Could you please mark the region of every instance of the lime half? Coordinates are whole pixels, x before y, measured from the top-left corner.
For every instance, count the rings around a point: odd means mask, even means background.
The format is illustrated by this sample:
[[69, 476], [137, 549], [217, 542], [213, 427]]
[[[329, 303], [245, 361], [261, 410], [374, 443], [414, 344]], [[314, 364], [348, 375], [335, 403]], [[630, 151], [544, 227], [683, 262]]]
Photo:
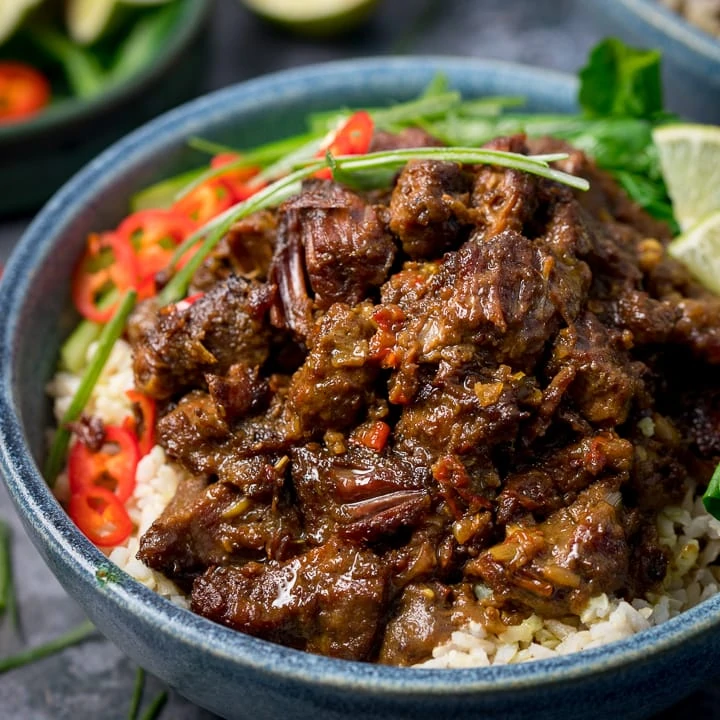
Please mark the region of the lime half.
[[378, 0], [243, 0], [246, 6], [259, 15], [272, 22], [298, 33], [317, 36], [330, 35], [345, 31], [365, 20], [376, 6]]
[[683, 262], [690, 271], [703, 286], [716, 294], [720, 295], [720, 210], [713, 213], [692, 228], [675, 239], [668, 246], [668, 251], [670, 255]]
[[129, 7], [142, 7], [158, 5], [166, 3], [171, 0], [66, 0], [66, 22], [69, 34], [75, 42], [84, 45], [90, 45], [96, 42], [113, 26], [120, 15]]
[[707, 125], [685, 124], [676, 124], [656, 128], [653, 133], [653, 138], [658, 150], [662, 170], [673, 205], [675, 215], [683, 231], [687, 231], [715, 211], [720, 210], [720, 127]]
[[18, 29], [29, 12], [44, 0], [0, 0], [0, 45], [4, 42]]

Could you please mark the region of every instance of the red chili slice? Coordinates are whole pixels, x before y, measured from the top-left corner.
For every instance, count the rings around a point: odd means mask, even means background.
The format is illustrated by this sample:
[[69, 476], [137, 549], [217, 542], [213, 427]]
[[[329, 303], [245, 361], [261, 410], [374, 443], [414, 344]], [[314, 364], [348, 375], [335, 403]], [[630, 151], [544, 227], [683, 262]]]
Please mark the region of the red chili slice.
[[0, 123], [16, 122], [28, 119], [42, 110], [50, 101], [50, 85], [47, 79], [35, 69], [25, 64], [12, 61], [1, 61], [0, 66]]
[[205, 181], [172, 206], [173, 211], [190, 219], [201, 226], [229, 208], [235, 203], [234, 192], [228, 183], [222, 178], [218, 177]]
[[71, 496], [68, 508], [68, 514], [82, 532], [87, 536], [90, 541], [99, 546], [115, 546], [125, 541], [132, 531], [132, 522], [125, 508], [114, 493], [102, 487], [96, 486], [89, 486]]
[[[371, 144], [374, 130], [374, 123], [369, 113], [365, 111], [357, 111], [339, 128], [329, 144], [318, 152], [318, 157], [324, 157], [327, 152], [335, 156], [363, 154], [368, 152]], [[316, 173], [316, 177], [331, 178], [331, 168], [324, 168]]]
[[120, 223], [116, 232], [121, 241], [126, 244], [136, 259], [139, 277], [138, 296], [142, 299], [155, 294], [156, 290], [154, 279], [155, 274], [167, 267], [177, 246], [196, 230], [196, 224], [182, 213], [171, 210], [148, 209], [133, 213]]
[[353, 434], [353, 440], [377, 452], [382, 451], [386, 446], [390, 433], [390, 428], [388, 424], [382, 421], [375, 421], [361, 428], [358, 428], [358, 432]]
[[138, 283], [138, 267], [132, 249], [114, 233], [102, 233], [89, 235], [86, 249], [73, 273], [71, 289], [71, 297], [76, 308], [84, 317], [94, 322], [105, 323], [111, 318], [115, 311], [117, 304], [104, 308], [100, 307], [101, 298], [114, 288], [124, 291]]
[[[235, 202], [240, 202], [250, 197], [264, 187], [268, 183], [252, 179], [260, 172], [260, 168], [255, 166], [247, 166], [230, 170], [219, 177], [223, 180], [226, 185], [232, 190]], [[229, 153], [222, 153], [213, 157], [210, 164], [211, 168], [220, 168], [239, 159], [240, 155]]]
[[105, 445], [100, 451], [94, 452], [80, 441], [76, 441], [71, 448], [68, 459], [68, 470], [71, 495], [81, 493], [90, 488], [98, 487], [109, 490], [122, 503], [129, 499], [135, 488], [135, 477], [138, 463], [140, 459], [140, 450], [136, 436], [127, 428], [115, 426], [105, 426]]
[[130, 421], [128, 429], [132, 430], [138, 439], [139, 450], [142, 457], [146, 455], [151, 451], [155, 444], [155, 428], [157, 413], [156, 403], [154, 399], [136, 390], [132, 389], [126, 392], [127, 397], [137, 406], [140, 415], [139, 432], [138, 431], [138, 424], [134, 417], [129, 419]]

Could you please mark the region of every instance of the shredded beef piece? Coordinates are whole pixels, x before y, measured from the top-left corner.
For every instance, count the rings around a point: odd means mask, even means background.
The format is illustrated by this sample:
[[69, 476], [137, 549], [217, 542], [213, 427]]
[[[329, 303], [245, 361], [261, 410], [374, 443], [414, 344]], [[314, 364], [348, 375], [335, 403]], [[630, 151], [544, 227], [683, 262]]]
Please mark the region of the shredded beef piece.
[[233, 566], [211, 568], [193, 584], [192, 610], [209, 618], [249, 634], [315, 653], [347, 659], [365, 660], [371, 657], [378, 643], [388, 594], [388, 569], [373, 553], [333, 541], [284, 562], [249, 563], [241, 567]]
[[265, 318], [273, 297], [272, 288], [232, 276], [182, 310], [172, 305], [159, 309], [152, 323], [143, 318], [133, 346], [135, 382], [139, 390], [152, 397], [163, 400], [194, 386], [203, 386], [205, 373], [224, 374], [232, 364], [243, 363], [251, 367], [263, 365], [268, 355], [268, 342], [271, 332]]
[[[317, 180], [306, 182], [300, 194], [284, 203], [280, 210], [281, 220], [278, 243], [279, 247], [271, 268], [271, 276], [279, 289], [279, 304], [275, 312], [275, 322], [280, 327], [288, 327], [302, 338], [309, 332], [313, 306], [325, 311], [336, 301], [353, 305], [368, 297], [369, 293], [383, 283], [392, 264], [396, 248], [375, 207], [365, 202], [360, 196], [330, 181]], [[310, 299], [310, 289], [315, 295]]]
[[239, 565], [251, 560], [272, 559], [284, 559], [293, 555], [301, 544], [301, 527], [295, 510], [285, 498], [280, 500], [282, 488], [278, 474], [268, 462], [258, 458], [252, 465], [256, 476], [243, 487], [227, 482], [208, 483], [201, 478], [191, 478], [182, 482], [172, 502], [142, 537], [138, 556], [143, 562], [185, 586], [209, 566]]
[[624, 589], [628, 583], [630, 553], [623, 526], [618, 482], [605, 480], [596, 482], [581, 493], [572, 504], [555, 512], [540, 524], [508, 526], [505, 540], [466, 565], [466, 573], [480, 577], [500, 597], [523, 604], [547, 617], [579, 612], [589, 597], [602, 592], [610, 593]]
[[378, 365], [369, 361], [368, 343], [375, 330], [371, 317], [372, 308], [367, 305], [360, 305], [354, 308], [335, 303], [322, 318], [310, 339], [311, 349], [305, 362], [292, 378], [288, 392], [288, 405], [290, 412], [296, 416], [301, 429], [309, 432], [326, 430], [334, 427], [345, 429], [358, 420], [362, 412], [371, 402], [374, 396], [374, 383], [379, 371]]
[[390, 203], [390, 229], [400, 238], [403, 249], [411, 258], [427, 258], [440, 257], [442, 253], [459, 245], [462, 240], [461, 232], [469, 226], [467, 206], [469, 196], [471, 177], [458, 164], [431, 160], [416, 160], [408, 162], [401, 172], [394, 189]]
[[633, 459], [633, 445], [612, 432], [602, 432], [560, 448], [553, 448], [541, 459], [529, 463], [529, 467], [518, 470], [508, 476], [497, 499], [497, 521], [504, 525], [525, 519], [530, 515], [539, 520], [573, 502], [581, 492], [598, 479], [609, 475], [617, 480], [618, 485], [625, 483], [629, 477]]
[[266, 278], [273, 253], [277, 221], [274, 213], [263, 209], [237, 222], [204, 261], [193, 277], [190, 291], [192, 293], [209, 291], [218, 281], [226, 280], [230, 275], [236, 274], [244, 277], [262, 280]]
[[627, 419], [632, 399], [638, 391], [639, 371], [617, 347], [618, 343], [594, 315], [588, 312], [578, 318], [577, 322], [559, 332], [548, 367], [553, 374], [564, 368], [569, 368], [573, 378], [568, 391], [580, 413], [590, 422], [602, 425], [620, 425]]
[[406, 458], [396, 454], [378, 455], [370, 451], [354, 448], [340, 455], [333, 455], [314, 444], [296, 449], [292, 454], [293, 482], [298, 498], [298, 506], [303, 516], [307, 533], [318, 545], [334, 534], [354, 542], [369, 542], [390, 536], [402, 529], [411, 527], [424, 517], [432, 503], [430, 478], [427, 468], [410, 464]]
[[182, 398], [176, 406], [165, 414], [157, 423], [158, 439], [173, 460], [180, 462], [190, 473], [216, 476], [221, 479], [236, 483], [245, 476], [248, 459], [256, 456], [273, 454], [278, 458], [288, 451], [293, 441], [300, 439], [294, 424], [284, 416], [283, 393], [273, 397], [266, 412], [258, 416], [250, 416], [233, 425], [228, 424], [224, 411], [209, 394], [202, 391], [193, 391]]

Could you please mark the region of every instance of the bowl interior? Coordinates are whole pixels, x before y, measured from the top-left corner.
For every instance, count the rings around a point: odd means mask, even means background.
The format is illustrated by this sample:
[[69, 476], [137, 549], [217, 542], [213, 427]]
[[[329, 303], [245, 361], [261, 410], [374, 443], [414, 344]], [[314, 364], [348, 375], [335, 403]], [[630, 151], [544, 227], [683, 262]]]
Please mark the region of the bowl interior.
[[[675, 633], [653, 628], [641, 641], [633, 639], [608, 650], [587, 651], [582, 659], [567, 657], [541, 663], [466, 671], [415, 671], [345, 662], [312, 656], [241, 635], [176, 608], [121, 573], [114, 582], [100, 585], [94, 576], [106, 559], [76, 530], [52, 496], [39, 471], [45, 452], [45, 430], [53, 421], [43, 387], [54, 372], [59, 344], [78, 320], [69, 303], [69, 276], [88, 232], [113, 227], [126, 214], [129, 195], [154, 181], [202, 163], [204, 158], [187, 147], [187, 138], [197, 136], [243, 148], [302, 130], [307, 112], [346, 106], [383, 105], [416, 97], [439, 70], [447, 75], [451, 85], [468, 97], [496, 94], [527, 96], [529, 110], [560, 112], [575, 110], [576, 83], [569, 76], [501, 63], [447, 58], [381, 58], [314, 66], [272, 75], [199, 99], [150, 123], [106, 151], [64, 186], [39, 214], [12, 256], [0, 288], [0, 303], [6, 318], [0, 332], [0, 467], [23, 522], [53, 571], [105, 633], [136, 660], [200, 703], [220, 713], [231, 696], [241, 701], [252, 689], [251, 677], [261, 677], [266, 699], [274, 693], [273, 679], [284, 678], [288, 716], [305, 717], [304, 713], [293, 714], [293, 702], [301, 703], [307, 682], [323, 685], [327, 703], [329, 694], [337, 699], [354, 688], [394, 693], [396, 704], [420, 693], [429, 707], [441, 711], [450, 694], [467, 706], [476, 690], [504, 692], [507, 717], [520, 717], [521, 703], [512, 712], [514, 692], [537, 686], [539, 680], [561, 689], [574, 677], [640, 658], [660, 638], [677, 645], [689, 626], [696, 634], [715, 625], [719, 602], [668, 625]], [[225, 695], [220, 696], [210, 687], [198, 688], [195, 666], [199, 663], [205, 673], [215, 672]], [[645, 706], [667, 703], [669, 686], [657, 685]], [[387, 717], [406, 717], [399, 709], [396, 716], [390, 704]], [[237, 685], [237, 672], [245, 673], [246, 683]]]

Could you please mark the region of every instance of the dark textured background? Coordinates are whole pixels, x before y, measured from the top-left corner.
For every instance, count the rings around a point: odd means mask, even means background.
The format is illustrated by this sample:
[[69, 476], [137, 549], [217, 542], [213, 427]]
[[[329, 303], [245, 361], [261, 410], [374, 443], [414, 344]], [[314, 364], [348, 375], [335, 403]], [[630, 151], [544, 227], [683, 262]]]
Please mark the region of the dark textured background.
[[[498, 58], [575, 72], [583, 63], [588, 50], [608, 29], [581, 0], [385, 0], [370, 23], [354, 35], [330, 41], [309, 42], [284, 35], [254, 18], [233, 0], [217, 0], [212, 25], [212, 52], [206, 87], [214, 89], [268, 72], [301, 65], [340, 58], [391, 53], [448, 54]], [[0, 676], [0, 717], [27, 720], [63, 720], [73, 718], [126, 718], [137, 666], [110, 643], [99, 637], [48, 659]], [[0, 485], [0, 517], [10, 522], [14, 535], [14, 565], [25, 643], [32, 645], [46, 641], [82, 620], [84, 615], [55, 580], [23, 532], [4, 489]], [[661, 717], [720, 718], [720, 694], [710, 689], [687, 699]], [[170, 720], [209, 720], [214, 717], [172, 692], [162, 718]], [[7, 258], [30, 218], [0, 219], [0, 262]], [[24, 645], [0, 626], [0, 657], [11, 653]], [[682, 79], [670, 76], [667, 89], [671, 107], [679, 103]], [[146, 692], [146, 702], [163, 688], [161, 682], [149, 677]], [[633, 697], [627, 702], [642, 705], [642, 697]]]

